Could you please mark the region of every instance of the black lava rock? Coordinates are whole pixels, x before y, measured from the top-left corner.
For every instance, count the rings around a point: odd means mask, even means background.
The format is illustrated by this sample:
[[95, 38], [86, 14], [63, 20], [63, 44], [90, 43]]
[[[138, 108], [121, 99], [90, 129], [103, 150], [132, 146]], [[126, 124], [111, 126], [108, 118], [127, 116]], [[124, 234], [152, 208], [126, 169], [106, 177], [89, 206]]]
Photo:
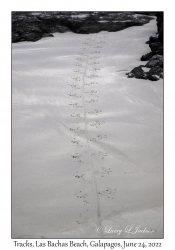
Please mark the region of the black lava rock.
[[23, 34], [20, 39], [20, 41], [30, 41], [35, 42], [41, 39], [42, 37], [43, 36], [37, 33], [33, 33], [35, 32], [31, 33]]
[[150, 37], [149, 39], [149, 43], [158, 42], [159, 41], [159, 37], [157, 33], [156, 35]]
[[[149, 60], [145, 67], [150, 68], [149, 72], [142, 72], [140, 68], [138, 72], [141, 74], [138, 74], [140, 77], [144, 77], [141, 79], [147, 79], [152, 81], [156, 81], [163, 77], [163, 12], [158, 12], [154, 14], [157, 16], [157, 31], [159, 31], [155, 35], [150, 37], [146, 44], [149, 44], [151, 51], [150, 53], [146, 54], [141, 57], [141, 61], [145, 61]], [[128, 75], [128, 77], [133, 77], [138, 78], [137, 76], [137, 71], [135, 75], [132, 70]], [[138, 66], [137, 69], [139, 68]]]
[[159, 55], [154, 55], [145, 66], [145, 67], [150, 68], [157, 66], [164, 68], [163, 67], [163, 56]]
[[159, 78], [157, 75], [154, 75], [147, 73], [147, 79], [152, 81], [156, 81], [160, 79]]
[[159, 76], [161, 78], [163, 78], [163, 68], [159, 66], [154, 66], [156, 67], [152, 67], [148, 73], [149, 74]]
[[45, 37], [54, 37], [53, 34], [47, 33], [42, 35], [43, 39]]
[[146, 79], [146, 75], [144, 71], [142, 70], [142, 66], [137, 66], [139, 67], [135, 67], [128, 75], [128, 78], [133, 78], [142, 79]]
[[139, 66], [135, 68], [129, 73], [127, 73], [129, 79], [130, 78], [134, 78], [147, 80], [156, 81], [160, 79], [161, 78], [163, 78], [163, 70], [162, 68], [158, 66], [153, 67], [148, 71], [150, 72], [144, 72], [144, 69], [143, 71], [142, 67], [146, 67], [141, 65], [142, 66]]
[[20, 37], [18, 33], [13, 33], [12, 36], [12, 42], [15, 43], [20, 41]]
[[84, 34], [94, 33], [102, 31], [107, 31], [112, 32], [117, 31], [133, 26], [138, 26], [143, 25], [149, 22], [153, 17], [146, 15], [137, 15], [133, 12], [70, 12], [57, 12], [51, 11], [53, 12], [12, 12], [12, 42], [27, 41], [36, 41], [44, 37], [49, 36], [46, 34], [51, 34], [55, 32], [63, 33], [69, 31], [77, 33]]
[[158, 34], [159, 41], [163, 44], [163, 12], [157, 12], [156, 14], [157, 18], [157, 22]]
[[153, 54], [151, 51], [150, 53], [148, 53], [144, 55], [141, 57], [141, 61], [147, 61], [152, 58]]
[[151, 49], [151, 50], [154, 54], [163, 55], [163, 46], [161, 42], [152, 42], [154, 43], [150, 43], [149, 45]]

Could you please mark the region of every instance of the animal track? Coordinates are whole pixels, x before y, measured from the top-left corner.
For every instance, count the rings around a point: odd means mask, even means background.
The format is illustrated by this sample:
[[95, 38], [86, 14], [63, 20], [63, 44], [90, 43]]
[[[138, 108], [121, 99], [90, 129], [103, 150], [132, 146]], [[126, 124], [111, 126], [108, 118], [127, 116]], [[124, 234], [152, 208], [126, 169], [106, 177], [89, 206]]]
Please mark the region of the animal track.
[[104, 135], [97, 135], [97, 137], [95, 138], [90, 138], [90, 142], [91, 141], [95, 142], [101, 140], [108, 138], [107, 137], [106, 135], [102, 136]]
[[[84, 191], [91, 186], [94, 193], [92, 193], [95, 198], [95, 202], [94, 206], [97, 210], [98, 221], [100, 217], [100, 212], [99, 195], [106, 195], [111, 198], [112, 196], [112, 190], [108, 189], [99, 192], [96, 180], [96, 176], [98, 175], [102, 177], [108, 176], [111, 172], [111, 168], [106, 168], [102, 166], [100, 170], [96, 170], [93, 162], [94, 158], [99, 158], [102, 163], [104, 158], [108, 156], [107, 152], [102, 150], [95, 153], [93, 149], [94, 143], [96, 143], [107, 138], [104, 129], [100, 126], [105, 123], [102, 117], [102, 111], [98, 106], [98, 92], [95, 88], [100, 84], [97, 80], [100, 70], [100, 55], [104, 38], [97, 34], [85, 38], [85, 42], [83, 42], [79, 52], [75, 58], [77, 62], [72, 73], [71, 81], [69, 85], [72, 91], [70, 91], [69, 96], [71, 100], [69, 104], [70, 108], [72, 111], [70, 115], [74, 122], [73, 126], [69, 128], [70, 135], [72, 135], [71, 143], [74, 148], [71, 157], [75, 164], [77, 173], [73, 175], [82, 186], [83, 184], [83, 190], [78, 190], [75, 194], [77, 198], [82, 200], [84, 206], [91, 202], [94, 198], [90, 200], [88, 194]], [[90, 135], [92, 130], [92, 132], [98, 131], [94, 136]], [[79, 224], [82, 223], [79, 219], [75, 221]], [[90, 89], [90, 85], [97, 85], [92, 87], [95, 89]], [[88, 110], [86, 109], [93, 106], [92, 110]], [[90, 118], [94, 122], [88, 122]], [[98, 130], [94, 130], [94, 128], [98, 128]]]
[[96, 65], [97, 64], [101, 64], [98, 62], [94, 62], [92, 63]]
[[74, 80], [77, 81], [81, 81], [80, 77], [70, 77]]
[[77, 156], [79, 155], [73, 155], [72, 158], [74, 158], [79, 159], [82, 155]]
[[98, 151], [98, 153], [91, 153], [91, 156], [94, 157], [96, 156], [102, 158], [100, 159], [105, 159], [103, 158], [108, 156], [107, 152], [103, 151]]
[[100, 41], [98, 42], [96, 43], [98, 44], [104, 44], [106, 42]]
[[98, 84], [98, 82], [94, 81], [92, 82], [86, 83], [84, 84], [85, 86], [88, 85]]
[[92, 54], [99, 54], [101, 52], [99, 51], [93, 51]]
[[85, 61], [84, 60], [83, 58], [75, 58], [75, 60], [81, 61]]
[[83, 119], [84, 121], [85, 118], [79, 114], [74, 114], [74, 112], [71, 116], [71, 117], [80, 118], [78, 119]]
[[98, 77], [98, 75], [86, 75], [87, 78], [91, 78]]
[[117, 189], [113, 189], [113, 190], [109, 188], [105, 189], [107, 190], [101, 191], [97, 194], [105, 196], [109, 199], [115, 199], [111, 196], [114, 196], [115, 193], [117, 193]]
[[98, 101], [98, 99], [92, 99], [85, 102], [89, 103], [93, 103]]
[[75, 137], [74, 140], [71, 140], [72, 143], [78, 145], [80, 144], [80, 140], [75, 140]]
[[70, 128], [69, 130], [73, 132], [74, 134], [79, 136], [81, 134], [85, 134], [85, 131], [83, 130], [79, 127], [75, 128]]
[[77, 94], [75, 92], [74, 94], [70, 93], [69, 96], [71, 96], [75, 98], [81, 98], [81, 96], [77, 96]]
[[92, 68], [94, 69], [89, 69], [89, 71], [100, 71], [100, 69], [98, 68]]
[[97, 134], [97, 139], [102, 140], [102, 139], [106, 139], [107, 137], [108, 136], [104, 135]]
[[102, 111], [97, 109], [94, 109], [94, 110], [87, 112], [90, 114], [98, 114], [102, 113]]
[[102, 124], [106, 122], [104, 121], [97, 121], [89, 124], [91, 125], [89, 126], [95, 126], [96, 128]]
[[82, 74], [84, 72], [81, 72], [78, 68], [77, 70], [73, 70], [73, 72], [79, 73]]
[[101, 57], [99, 56], [93, 56], [95, 57], [90, 57], [91, 60], [98, 59]]
[[81, 64], [77, 64], [74, 66], [81, 67], [85, 67]]
[[82, 44], [84, 44], [84, 45], [88, 46], [92, 46], [93, 45], [86, 42]]
[[84, 106], [77, 104], [79, 103], [74, 103], [70, 102], [72, 103], [68, 104], [74, 108], [82, 108]]

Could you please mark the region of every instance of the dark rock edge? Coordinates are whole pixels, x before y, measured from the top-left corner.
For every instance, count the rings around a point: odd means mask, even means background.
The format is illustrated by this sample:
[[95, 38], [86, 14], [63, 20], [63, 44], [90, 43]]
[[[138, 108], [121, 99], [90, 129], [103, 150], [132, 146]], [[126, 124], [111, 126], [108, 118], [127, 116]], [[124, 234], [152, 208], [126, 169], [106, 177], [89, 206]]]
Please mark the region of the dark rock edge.
[[[144, 79], [147, 80], [156, 81], [163, 77], [163, 12], [102, 12], [104, 11], [96, 12], [59, 12], [55, 11], [47, 12], [12, 12], [12, 43], [15, 43], [25, 41], [30, 41], [35, 42], [45, 37], [53, 37], [53, 33], [57, 32], [62, 33], [66, 32], [71, 31], [75, 33], [82, 34], [97, 33], [101, 31], [115, 32], [133, 26], [140, 26], [145, 24], [152, 20], [152, 15], [157, 15], [157, 28], [158, 32], [153, 36], [151, 36], [147, 42], [151, 50], [151, 52], [141, 57], [141, 61], [148, 61], [146, 65], [140, 65], [139, 67], [135, 67], [131, 72], [127, 73], [129, 79], [130, 78]], [[147, 68], [146, 72], [143, 70]]]
[[[141, 57], [141, 61], [148, 61], [146, 65], [141, 65], [137, 67], [134, 68], [131, 72], [127, 73], [129, 79], [130, 78], [144, 79], [147, 80], [156, 81], [163, 77], [163, 12], [158, 12], [156, 13], [157, 19], [156, 17], [157, 25], [157, 33], [149, 38], [149, 41], [145, 42], [150, 45], [149, 46], [151, 50], [152, 51], [146, 54]], [[148, 69], [145, 73], [144, 69], [146, 68]]]
[[55, 32], [63, 33], [69, 31], [76, 33], [82, 34], [97, 33], [101, 31], [106, 31], [113, 32], [121, 30], [133, 26], [138, 26], [143, 25], [149, 22], [152, 18], [148, 14], [135, 12], [105, 12], [101, 11], [97, 12], [55, 12], [12, 12], [12, 43], [20, 42], [25, 41], [30, 41], [34, 42], [37, 41], [43, 37], [52, 37]]

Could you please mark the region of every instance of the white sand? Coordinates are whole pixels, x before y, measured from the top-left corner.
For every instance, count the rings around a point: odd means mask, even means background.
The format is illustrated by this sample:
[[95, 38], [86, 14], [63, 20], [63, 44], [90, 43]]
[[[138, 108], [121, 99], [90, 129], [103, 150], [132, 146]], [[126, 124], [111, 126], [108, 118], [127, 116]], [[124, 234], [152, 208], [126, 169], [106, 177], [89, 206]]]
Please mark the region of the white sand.
[[[136, 27], [131, 27], [118, 32], [103, 32], [87, 35], [70, 33], [56, 34], [54, 38], [45, 38], [34, 43], [28, 42], [13, 44], [12, 48], [12, 116], [12, 161], [13, 219], [12, 236], [16, 238], [20, 237], [75, 238], [161, 238], [163, 234], [163, 217], [162, 213], [163, 195], [163, 83], [162, 79], [156, 82], [127, 78], [125, 73], [142, 64], [140, 56], [151, 51], [145, 42], [156, 32], [156, 23], [154, 19], [147, 25]], [[150, 232], [134, 233], [137, 226]], [[121, 234], [114, 232], [107, 233], [108, 227], [112, 230], [122, 230]], [[130, 233], [124, 229], [132, 226]], [[102, 226], [102, 231], [96, 228]]]

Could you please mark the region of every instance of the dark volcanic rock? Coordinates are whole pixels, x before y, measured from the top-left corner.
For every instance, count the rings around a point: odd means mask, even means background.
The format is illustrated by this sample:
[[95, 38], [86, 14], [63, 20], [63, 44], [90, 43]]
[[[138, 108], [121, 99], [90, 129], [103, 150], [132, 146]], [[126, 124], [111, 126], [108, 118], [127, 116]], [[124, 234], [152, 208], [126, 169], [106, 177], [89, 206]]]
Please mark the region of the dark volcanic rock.
[[54, 32], [63, 33], [70, 31], [71, 30], [67, 27], [59, 24], [55, 24], [55, 26], [51, 27], [49, 28], [51, 29], [49, 29], [51, 33], [56, 33]]
[[154, 43], [150, 43], [149, 45], [151, 49], [151, 50], [154, 54], [163, 55], [163, 44], [160, 42], [152, 42]]
[[12, 36], [12, 41], [15, 43], [20, 41], [20, 35], [17, 34], [19, 33], [13, 33]]
[[163, 56], [159, 55], [154, 55], [145, 66], [148, 68], [155, 67], [156, 66], [163, 67]]
[[47, 34], [43, 34], [42, 36], [43, 38], [46, 37], [54, 37], [52, 34], [48, 33]]
[[[141, 79], [147, 79], [152, 81], [156, 81], [163, 77], [163, 12], [158, 12], [156, 13], [157, 19], [157, 31], [159, 31], [155, 35], [150, 37], [146, 44], [149, 44], [151, 51], [150, 53], [146, 54], [141, 57], [141, 61], [145, 61], [149, 60], [149, 61], [145, 66], [145, 67], [150, 68], [149, 72], [145, 72], [143, 76], [143, 73], [140, 68], [140, 77], [144, 77]], [[128, 75], [128, 77], [133, 77], [138, 78], [136, 73], [134, 75], [132, 70]], [[136, 69], [135, 67], [134, 71]]]
[[157, 75], [154, 75], [147, 73], [147, 78], [145, 78], [152, 81], [156, 81], [160, 79], [159, 78]]
[[134, 78], [147, 80], [156, 81], [160, 79], [161, 78], [163, 78], [163, 69], [159, 66], [152, 67], [149, 71], [150, 72], [143, 72], [145, 71], [141, 68], [146, 67], [142, 65], [137, 67], [136, 67], [129, 73], [127, 73], [129, 79], [130, 78]]
[[133, 78], [142, 79], [146, 79], [146, 75], [144, 71], [142, 70], [142, 66], [138, 66], [140, 67], [136, 67], [128, 74], [128, 78]]
[[156, 75], [160, 76], [161, 77], [162, 77], [163, 69], [163, 68], [159, 66], [155, 66], [150, 69], [149, 74]]
[[153, 18], [146, 15], [137, 15], [133, 12], [55, 12], [12, 12], [12, 42], [27, 41], [36, 41], [44, 37], [49, 36], [46, 34], [50, 34], [56, 32], [64, 33], [65, 32], [70, 31], [83, 34], [94, 33], [102, 31], [107, 31], [112, 32], [117, 31], [133, 26], [139, 26], [147, 23]]
[[163, 43], [163, 12], [157, 12], [156, 16], [157, 14], [157, 23], [158, 33], [158, 37], [160, 42]]
[[149, 39], [149, 43], [158, 42], [159, 41], [159, 37], [157, 33], [156, 35], [150, 37]]
[[36, 42], [36, 41], [41, 39], [42, 35], [39, 34], [34, 32], [33, 33], [31, 32], [26, 34], [25, 34], [21, 36], [20, 41], [29, 41]]
[[148, 61], [150, 59], [152, 59], [150, 58], [154, 55], [153, 54], [151, 51], [150, 53], [148, 53], [144, 55], [141, 57], [141, 61]]

